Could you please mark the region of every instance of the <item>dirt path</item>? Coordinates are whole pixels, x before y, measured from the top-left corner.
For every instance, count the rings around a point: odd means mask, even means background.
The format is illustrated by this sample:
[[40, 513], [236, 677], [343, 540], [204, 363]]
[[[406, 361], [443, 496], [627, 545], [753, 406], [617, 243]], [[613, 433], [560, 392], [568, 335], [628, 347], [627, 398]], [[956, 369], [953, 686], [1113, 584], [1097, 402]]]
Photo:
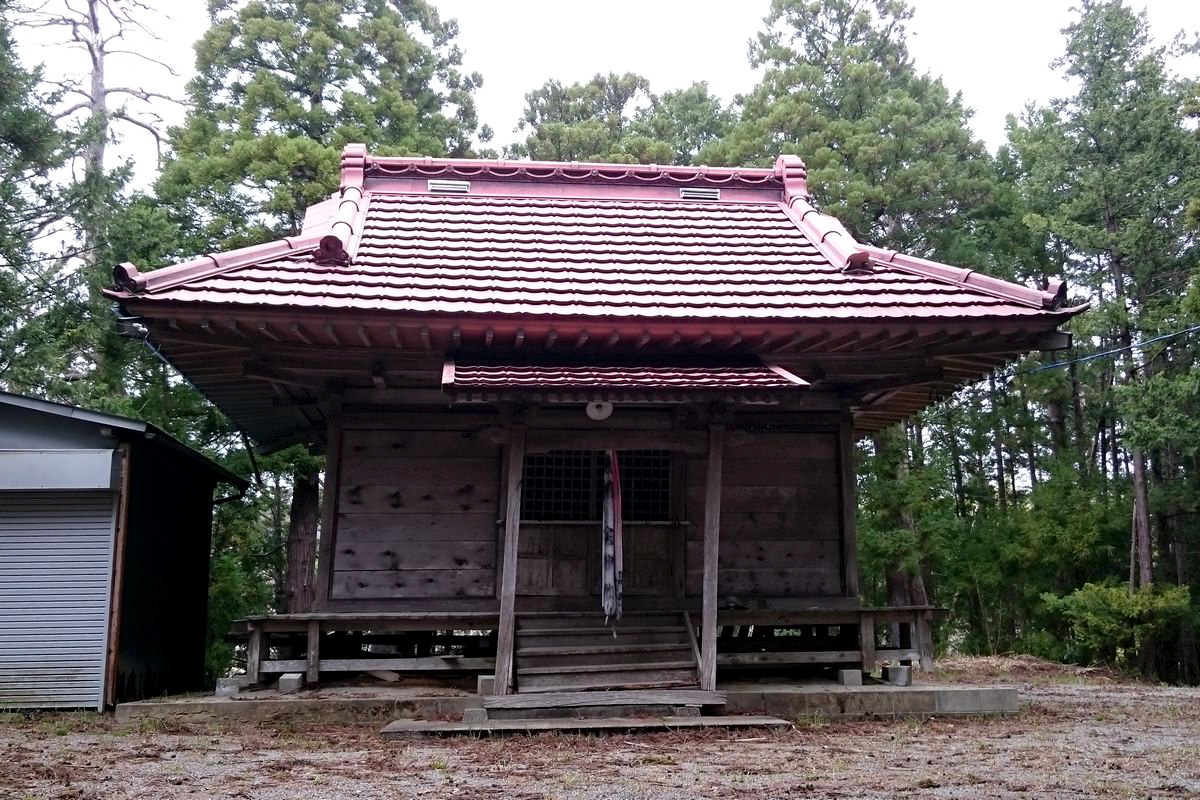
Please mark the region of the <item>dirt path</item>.
[[[1200, 689], [1150, 687], [1023, 661], [994, 670], [1022, 686], [1027, 711], [1005, 719], [940, 719], [891, 722], [801, 723], [793, 730], [760, 734], [715, 731], [598, 737], [547, 735], [493, 739], [422, 739], [390, 743], [378, 738], [374, 727], [260, 725], [118, 726], [94, 715], [7, 716], [0, 725], [0, 798], [109, 798], [220, 797], [258, 800], [348, 798], [828, 798], [940, 797], [945, 798], [1155, 798], [1200, 797]], [[956, 662], [976, 678], [996, 662]]]

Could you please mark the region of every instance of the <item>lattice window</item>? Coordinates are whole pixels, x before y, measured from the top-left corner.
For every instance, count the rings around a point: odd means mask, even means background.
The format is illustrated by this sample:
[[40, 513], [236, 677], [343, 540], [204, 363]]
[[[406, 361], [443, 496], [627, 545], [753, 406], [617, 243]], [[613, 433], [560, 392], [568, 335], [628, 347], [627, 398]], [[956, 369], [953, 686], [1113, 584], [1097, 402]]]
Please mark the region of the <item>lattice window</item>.
[[597, 519], [599, 485], [597, 478], [597, 453], [590, 451], [553, 451], [545, 454], [531, 454], [526, 457], [522, 490], [522, 517], [531, 520], [551, 520], [574, 521]]
[[669, 451], [651, 450], [618, 451], [618, 461], [622, 490], [623, 518], [627, 520], [650, 521], [663, 521], [671, 519], [671, 460]]
[[[599, 521], [601, 514], [603, 465], [604, 453], [599, 451], [553, 451], [548, 453], [527, 455], [524, 467], [522, 502], [522, 519], [541, 521]], [[622, 480], [623, 519], [641, 521], [665, 521], [670, 519], [671, 493], [671, 461], [669, 451], [620, 451], [617, 457]]]

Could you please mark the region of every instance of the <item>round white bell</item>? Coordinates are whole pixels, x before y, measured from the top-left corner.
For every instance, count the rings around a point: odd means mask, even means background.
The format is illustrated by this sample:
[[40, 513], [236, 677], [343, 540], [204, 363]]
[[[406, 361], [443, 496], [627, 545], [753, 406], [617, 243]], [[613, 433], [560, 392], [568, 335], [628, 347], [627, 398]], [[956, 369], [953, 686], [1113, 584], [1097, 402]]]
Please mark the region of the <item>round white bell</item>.
[[586, 414], [590, 419], [598, 421], [605, 420], [611, 416], [613, 409], [612, 402], [597, 401], [586, 404]]

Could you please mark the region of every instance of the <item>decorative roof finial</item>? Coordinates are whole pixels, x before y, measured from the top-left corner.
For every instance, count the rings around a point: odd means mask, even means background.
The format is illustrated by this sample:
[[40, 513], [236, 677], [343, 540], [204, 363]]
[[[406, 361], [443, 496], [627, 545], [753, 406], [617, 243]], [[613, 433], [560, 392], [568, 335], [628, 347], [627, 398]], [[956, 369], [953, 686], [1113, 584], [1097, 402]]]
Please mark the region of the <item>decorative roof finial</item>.
[[361, 191], [364, 185], [365, 171], [368, 161], [368, 155], [366, 145], [362, 143], [351, 143], [344, 146], [340, 162], [341, 172], [340, 186], [344, 195], [346, 188], [356, 188]]
[[807, 171], [805, 163], [798, 155], [779, 155], [775, 163], [775, 172], [782, 182], [785, 194], [785, 202], [789, 203], [796, 198], [808, 200], [810, 196], [807, 185]]

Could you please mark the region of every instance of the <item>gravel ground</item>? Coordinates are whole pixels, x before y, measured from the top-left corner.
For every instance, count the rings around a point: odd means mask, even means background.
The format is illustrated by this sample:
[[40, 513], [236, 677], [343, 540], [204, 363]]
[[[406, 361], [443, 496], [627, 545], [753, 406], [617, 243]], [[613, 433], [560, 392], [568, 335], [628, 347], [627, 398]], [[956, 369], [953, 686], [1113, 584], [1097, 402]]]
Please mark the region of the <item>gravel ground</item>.
[[766, 733], [713, 731], [607, 736], [544, 735], [497, 738], [381, 740], [375, 726], [270, 723], [227, 725], [145, 723], [121, 726], [95, 714], [0, 715], [0, 798], [160, 798], [195, 797], [323, 800], [327, 798], [491, 797], [502, 798], [881, 798], [904, 797], [974, 798], [1155, 798], [1200, 797], [1200, 690], [1135, 684], [1102, 672], [1067, 668], [1019, 658], [957, 660], [944, 664], [937, 680], [1006, 683], [1022, 685], [1026, 710], [1009, 718], [834, 722], [798, 719], [793, 729]]

